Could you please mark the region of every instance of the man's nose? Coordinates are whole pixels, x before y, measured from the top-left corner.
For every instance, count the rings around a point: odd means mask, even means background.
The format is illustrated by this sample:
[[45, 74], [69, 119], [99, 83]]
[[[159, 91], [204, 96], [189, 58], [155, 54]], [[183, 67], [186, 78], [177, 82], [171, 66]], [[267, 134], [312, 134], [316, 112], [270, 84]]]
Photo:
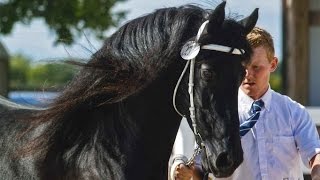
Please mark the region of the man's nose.
[[246, 69], [245, 72], [245, 77], [249, 77], [251, 75], [251, 71], [248, 69]]

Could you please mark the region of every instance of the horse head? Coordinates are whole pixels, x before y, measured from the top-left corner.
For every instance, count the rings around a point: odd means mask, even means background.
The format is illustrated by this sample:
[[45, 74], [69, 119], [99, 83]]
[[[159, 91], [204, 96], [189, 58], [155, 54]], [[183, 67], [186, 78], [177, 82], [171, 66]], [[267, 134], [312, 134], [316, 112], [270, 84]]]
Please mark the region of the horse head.
[[185, 85], [179, 88], [177, 93], [184, 91], [176, 98], [185, 99], [184, 104], [178, 104], [178, 108], [182, 114], [186, 116], [190, 126], [193, 130], [199, 147], [203, 149], [201, 157], [203, 168], [217, 177], [223, 177], [230, 176], [243, 160], [243, 153], [239, 133], [238, 100], [238, 88], [244, 76], [245, 70], [243, 66], [249, 59], [251, 52], [251, 48], [246, 40], [246, 36], [255, 25], [258, 17], [258, 9], [254, 10], [251, 15], [239, 21], [229, 19], [225, 19], [225, 2], [223, 2], [210, 14], [208, 20], [203, 23], [198, 32], [197, 36], [188, 40], [181, 52], [183, 58], [191, 62], [189, 77], [186, 74], [182, 80]]

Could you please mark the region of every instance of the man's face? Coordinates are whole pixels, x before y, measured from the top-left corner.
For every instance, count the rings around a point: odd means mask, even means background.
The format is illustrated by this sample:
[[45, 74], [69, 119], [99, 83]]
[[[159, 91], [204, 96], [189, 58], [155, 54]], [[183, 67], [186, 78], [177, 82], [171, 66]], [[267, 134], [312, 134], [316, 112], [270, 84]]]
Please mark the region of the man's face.
[[278, 62], [277, 58], [274, 57], [270, 62], [267, 57], [267, 53], [265, 48], [261, 46], [258, 47], [253, 49], [253, 54], [250, 63], [246, 65], [246, 74], [244, 79], [240, 87], [244, 93], [245, 93], [253, 99], [255, 100], [258, 99], [267, 91], [269, 83], [270, 73], [275, 71]]

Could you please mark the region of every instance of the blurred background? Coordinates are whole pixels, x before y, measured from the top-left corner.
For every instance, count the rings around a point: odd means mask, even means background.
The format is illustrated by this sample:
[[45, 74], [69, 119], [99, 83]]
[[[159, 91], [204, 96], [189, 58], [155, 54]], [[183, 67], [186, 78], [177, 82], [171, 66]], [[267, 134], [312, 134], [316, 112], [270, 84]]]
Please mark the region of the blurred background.
[[[13, 101], [23, 104], [38, 106], [45, 106], [48, 101], [58, 95], [59, 91], [69, 82], [78, 70], [78, 68], [60, 62], [68, 60], [88, 60], [93, 53], [99, 49], [105, 39], [122, 25], [130, 20], [152, 12], [156, 9], [174, 6], [178, 6], [189, 3], [196, 4], [209, 8], [215, 7], [222, 0], [158, 0], [154, 1], [146, 0], [43, 0], [22, 1], [18, 0], [0, 0], [0, 95], [8, 97]], [[288, 96], [306, 106], [320, 131], [320, 59], [320, 53], [319, 49], [320, 43], [320, 0], [227, 0], [226, 14], [237, 19], [241, 19], [249, 15], [255, 8], [259, 8], [259, 17], [257, 25], [269, 31], [274, 39], [276, 54], [280, 61], [280, 65], [271, 78], [271, 85], [273, 89]], [[305, 179], [310, 179], [309, 175], [305, 175]], [[309, 174], [308, 170], [304, 169], [305, 174]]]
[[[107, 37], [127, 21], [165, 7], [178, 6], [189, 3], [196, 4], [209, 8], [215, 7], [221, 0], [200, 0], [195, 1], [189, 0], [159, 0], [155, 1], [139, 0], [92, 0], [88, 1], [82, 0], [57, 0], [53, 1], [43, 0], [22, 1], [18, 0], [0, 0], [0, 94], [14, 100], [36, 104], [39, 100], [54, 96], [73, 76], [79, 69], [59, 62], [72, 59], [83, 60], [89, 59], [92, 54], [102, 45], [103, 39]], [[259, 8], [259, 17], [257, 25], [269, 31], [273, 36], [277, 55], [280, 61], [280, 66], [270, 79], [272, 88], [291, 97], [306, 106], [320, 106], [320, 84], [317, 78], [320, 77], [320, 72], [316, 69], [320, 67], [318, 46], [320, 42], [320, 0], [295, 1], [291, 0], [227, 0], [226, 14], [237, 19], [242, 19], [251, 13], [255, 8]]]

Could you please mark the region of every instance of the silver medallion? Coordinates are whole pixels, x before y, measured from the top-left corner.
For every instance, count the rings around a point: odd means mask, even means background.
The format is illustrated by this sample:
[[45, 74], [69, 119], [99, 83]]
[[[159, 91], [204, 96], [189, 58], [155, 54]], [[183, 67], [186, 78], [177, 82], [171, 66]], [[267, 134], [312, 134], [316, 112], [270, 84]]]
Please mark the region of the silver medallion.
[[193, 41], [188, 41], [182, 48], [180, 54], [183, 59], [188, 60], [195, 58], [198, 54], [200, 50], [200, 46], [197, 42]]

